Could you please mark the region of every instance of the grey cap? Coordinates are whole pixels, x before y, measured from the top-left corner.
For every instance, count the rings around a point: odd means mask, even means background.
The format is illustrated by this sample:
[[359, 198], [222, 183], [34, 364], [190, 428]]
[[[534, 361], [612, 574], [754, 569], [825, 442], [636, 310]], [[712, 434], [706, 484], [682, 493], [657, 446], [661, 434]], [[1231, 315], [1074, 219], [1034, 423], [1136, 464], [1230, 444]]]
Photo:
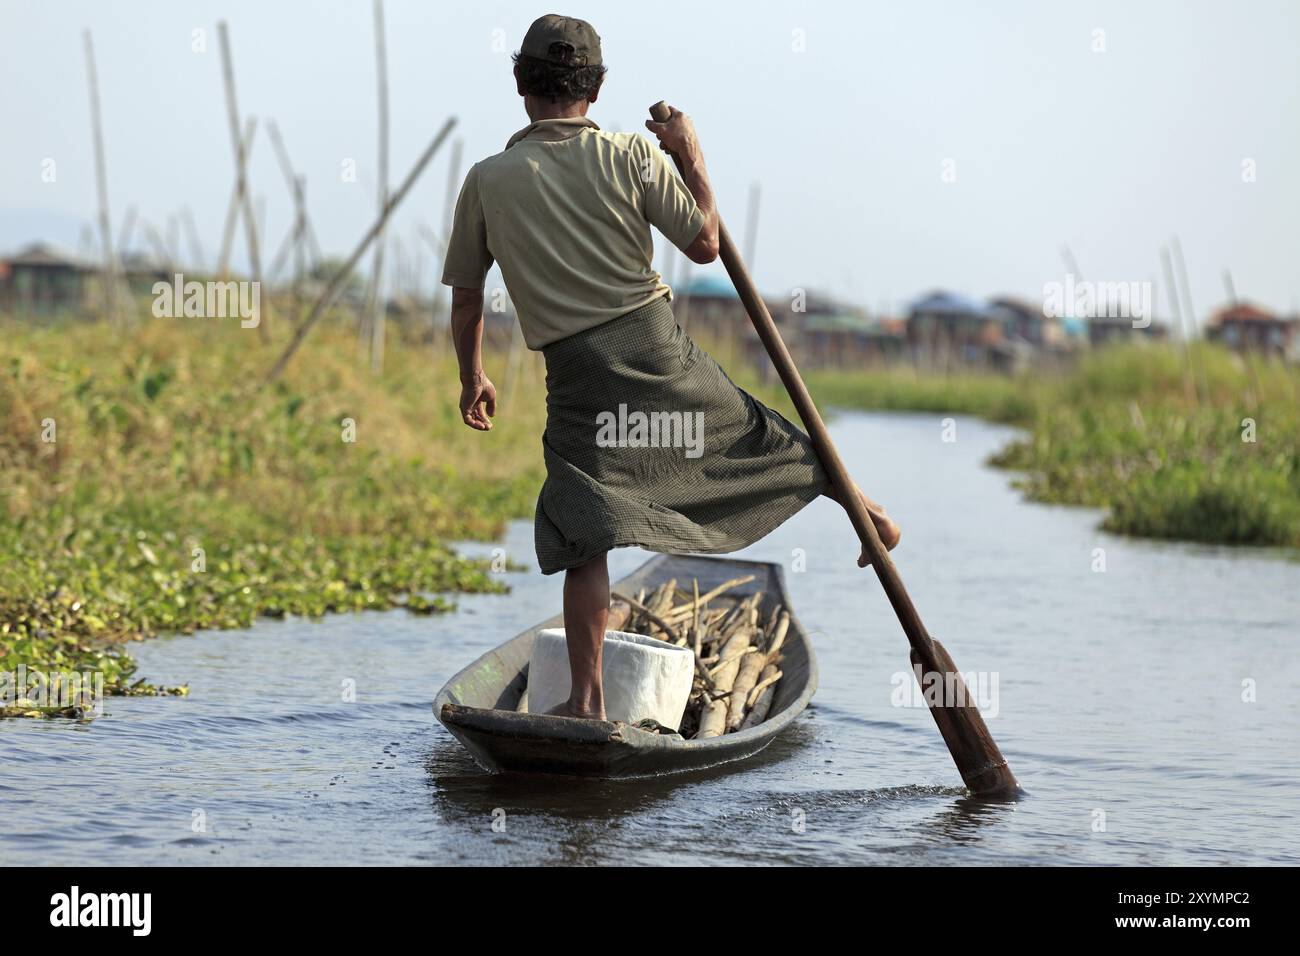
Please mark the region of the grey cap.
[[601, 65], [602, 61], [600, 39], [591, 24], [581, 19], [552, 14], [547, 14], [535, 20], [529, 28], [521, 44], [520, 54], [558, 65], [576, 67]]

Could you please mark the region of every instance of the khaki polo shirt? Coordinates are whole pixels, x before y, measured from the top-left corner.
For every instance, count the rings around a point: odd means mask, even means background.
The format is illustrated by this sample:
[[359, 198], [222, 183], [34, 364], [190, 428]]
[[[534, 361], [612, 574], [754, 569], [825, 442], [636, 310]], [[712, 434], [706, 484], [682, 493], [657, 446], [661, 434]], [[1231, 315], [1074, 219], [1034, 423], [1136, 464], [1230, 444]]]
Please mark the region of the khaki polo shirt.
[[662, 151], [638, 133], [607, 133], [585, 118], [541, 120], [513, 135], [502, 152], [475, 164], [468, 173], [458, 200], [442, 278], [447, 286], [480, 289], [493, 262], [498, 262], [528, 346], [533, 350], [641, 307], [671, 291], [652, 266], [651, 224], [683, 251], [698, 235], [706, 218]]

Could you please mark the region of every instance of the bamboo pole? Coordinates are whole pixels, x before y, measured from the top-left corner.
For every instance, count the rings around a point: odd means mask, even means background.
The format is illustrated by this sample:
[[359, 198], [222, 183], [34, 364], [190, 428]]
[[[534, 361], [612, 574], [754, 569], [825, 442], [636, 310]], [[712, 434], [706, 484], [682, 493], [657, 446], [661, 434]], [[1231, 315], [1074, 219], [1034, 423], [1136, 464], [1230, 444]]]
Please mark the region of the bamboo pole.
[[524, 391], [523, 375], [525, 370], [524, 361], [525, 344], [523, 338], [521, 325], [516, 314], [514, 323], [512, 324], [507, 358], [506, 373], [503, 383], [503, 412], [513, 405], [513, 395]]
[[192, 211], [188, 205], [182, 205], [181, 210], [181, 220], [186, 232], [187, 240], [190, 246], [191, 255], [197, 268], [205, 271], [207, 267], [206, 255], [200, 239]]
[[430, 318], [431, 344], [434, 349], [438, 350], [438, 317], [440, 301], [441, 277], [440, 273], [445, 254], [445, 245], [427, 224], [422, 222], [417, 227], [418, 236], [423, 239], [433, 252], [436, 272], [435, 277], [435, 288], [430, 300]]
[[749, 193], [744, 244], [744, 259], [750, 270], [754, 270], [754, 265], [758, 232], [759, 208], [761, 196], [761, 186], [757, 181], [751, 184]]
[[389, 218], [393, 210], [399, 205], [456, 124], [456, 117], [450, 117], [427, 147], [398, 189], [393, 193], [377, 220], [370, 228], [344, 264], [332, 277], [316, 301], [306, 319], [295, 329], [290, 341], [273, 366], [264, 381], [269, 384], [279, 378], [307, 335], [321, 317]]
[[129, 205], [120, 226], [116, 243], [116, 249], [119, 257], [126, 253], [132, 239], [137, 217], [137, 209], [135, 205]]
[[[291, 199], [295, 196], [298, 181], [301, 177], [295, 171], [277, 123], [273, 120], [269, 120], [267, 125], [268, 133]], [[304, 204], [302, 211], [302, 236], [310, 246], [312, 264], [319, 263], [323, 258], [307, 209]]]
[[[258, 239], [258, 223], [254, 213], [253, 203], [247, 177], [247, 157], [241, 132], [227, 22], [223, 20], [217, 23], [221, 50], [223, 79], [226, 95], [228, 122], [236, 169], [236, 188], [241, 198], [246, 239], [252, 272], [252, 281], [262, 283], [262, 273]], [[264, 343], [269, 340], [270, 297], [267, 295], [258, 328], [259, 337]]]
[[[234, 235], [238, 224], [239, 214], [244, 198], [244, 182], [237, 175], [232, 190], [225, 217], [216, 275], [224, 282], [229, 276], [229, 262], [233, 245]], [[245, 122], [242, 140], [245, 162], [250, 155], [257, 127], [257, 118], [250, 116]]]
[[[1180, 295], [1185, 306], [1185, 313], [1189, 329], [1194, 337], [1200, 338], [1200, 326], [1196, 316], [1192, 301], [1189, 281], [1180, 241], [1175, 235], [1171, 240], [1171, 246], [1179, 278]], [[1199, 381], [1202, 400], [1209, 400], [1209, 389], [1204, 366], [1195, 361], [1195, 356], [1191, 355], [1189, 346], [1189, 353]]]
[[[378, 180], [377, 199], [379, 211], [384, 209], [388, 199], [389, 110], [384, 16], [382, 0], [374, 0], [373, 6], [378, 98]], [[377, 375], [382, 373], [384, 358], [386, 314], [384, 271], [384, 261], [387, 236], [385, 226], [381, 230], [374, 247], [368, 308], [370, 329], [370, 363], [372, 372]]]
[[158, 258], [159, 266], [166, 268], [169, 274], [175, 271], [176, 265], [161, 233], [152, 223], [146, 220], [142, 220], [141, 225], [147, 240], [152, 247], [155, 254]]
[[[443, 211], [442, 236], [437, 267], [438, 273], [442, 272], [453, 226], [455, 206], [461, 183], [460, 178], [464, 141], [459, 138], [453, 142], [448, 172]], [[439, 273], [431, 310], [431, 321], [433, 328], [433, 343], [436, 350], [439, 346], [441, 340], [438, 334], [439, 319], [445, 302], [449, 314], [451, 290], [441, 284], [441, 276]]]
[[305, 177], [296, 177], [291, 190], [291, 195], [295, 212], [293, 222], [278, 247], [266, 275], [268, 282], [276, 282], [292, 255], [295, 263], [295, 282], [300, 281], [300, 275], [304, 266], [305, 250]]
[[180, 247], [180, 225], [175, 213], [167, 215], [166, 239], [171, 261], [175, 264], [179, 265], [182, 259]]
[[1185, 398], [1189, 407], [1194, 408], [1199, 405], [1199, 397], [1194, 377], [1190, 345], [1190, 336], [1184, 324], [1169, 249], [1163, 246], [1159, 249], [1167, 296], [1182, 347], [1184, 362], [1183, 374]]
[[294, 248], [295, 252], [295, 268], [293, 286], [294, 315], [293, 320], [295, 325], [301, 320], [303, 303], [302, 288], [306, 273], [305, 253], [307, 224], [306, 201], [306, 177], [301, 175], [295, 178], [294, 198], [296, 215]]
[[92, 122], [92, 128], [98, 203], [98, 222], [103, 260], [101, 279], [109, 320], [116, 324], [121, 324], [117, 285], [119, 269], [113, 242], [109, 204], [100, 97], [92, 35], [88, 29], [83, 34]]
[[1060, 255], [1068, 273], [1072, 275], [1081, 282], [1083, 281], [1083, 276], [1076, 259], [1072, 251], [1069, 246], [1063, 244], [1060, 249]]

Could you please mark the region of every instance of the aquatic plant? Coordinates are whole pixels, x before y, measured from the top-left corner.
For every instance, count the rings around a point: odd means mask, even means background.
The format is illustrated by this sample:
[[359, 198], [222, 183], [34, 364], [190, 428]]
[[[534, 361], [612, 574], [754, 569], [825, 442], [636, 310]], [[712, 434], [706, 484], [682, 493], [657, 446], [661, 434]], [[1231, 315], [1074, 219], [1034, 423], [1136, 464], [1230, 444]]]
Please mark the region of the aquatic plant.
[[256, 618], [404, 607], [415, 613], [441, 613], [454, 606], [448, 593], [505, 590], [501, 579], [484, 562], [459, 558], [445, 542], [498, 535], [506, 518], [531, 514], [542, 475], [539, 437], [544, 416], [543, 381], [530, 358], [518, 383], [501, 383], [505, 408], [490, 436], [464, 429], [457, 411], [458, 381], [449, 343], [392, 342], [383, 378], [374, 377], [357, 359], [355, 336], [340, 326], [318, 328], [285, 377], [272, 388], [256, 387], [274, 352], [233, 322], [144, 321], [125, 339], [107, 323], [5, 324], [0, 337], [0, 672], [28, 668], [102, 672], [108, 694], [159, 693], [139, 676], [125, 645], [160, 633], [249, 626]]
[[969, 414], [1022, 427], [1027, 432], [991, 457], [994, 465], [1022, 472], [1015, 482], [1032, 500], [1094, 506], [1107, 510], [1104, 527], [1115, 532], [1150, 537], [1220, 543], [1300, 547], [1300, 368], [1236, 355], [1216, 346], [1199, 344], [1187, 356], [1177, 347], [1114, 346], [1090, 352], [1062, 371], [1043, 370], [1011, 376], [989, 374], [925, 375], [902, 369], [857, 372], [822, 372], [811, 375], [813, 392], [828, 404], [870, 409], [906, 409]]

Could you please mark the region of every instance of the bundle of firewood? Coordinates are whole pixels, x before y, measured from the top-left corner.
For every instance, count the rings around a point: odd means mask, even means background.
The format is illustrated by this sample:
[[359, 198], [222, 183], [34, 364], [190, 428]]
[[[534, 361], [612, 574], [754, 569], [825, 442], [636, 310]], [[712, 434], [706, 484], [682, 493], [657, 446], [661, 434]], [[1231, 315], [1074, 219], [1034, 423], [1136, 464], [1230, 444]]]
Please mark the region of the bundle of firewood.
[[613, 594], [608, 628], [647, 635], [676, 645], [691, 647], [695, 656], [695, 680], [679, 733], [685, 738], [702, 739], [744, 729], [766, 720], [780, 676], [781, 651], [790, 622], [789, 613], [777, 605], [761, 620], [762, 591], [741, 597], [728, 592], [755, 579], [750, 575], [728, 581], [702, 594], [695, 579], [689, 593], [678, 588], [676, 579], [668, 580], [649, 593], [643, 590], [635, 596]]

